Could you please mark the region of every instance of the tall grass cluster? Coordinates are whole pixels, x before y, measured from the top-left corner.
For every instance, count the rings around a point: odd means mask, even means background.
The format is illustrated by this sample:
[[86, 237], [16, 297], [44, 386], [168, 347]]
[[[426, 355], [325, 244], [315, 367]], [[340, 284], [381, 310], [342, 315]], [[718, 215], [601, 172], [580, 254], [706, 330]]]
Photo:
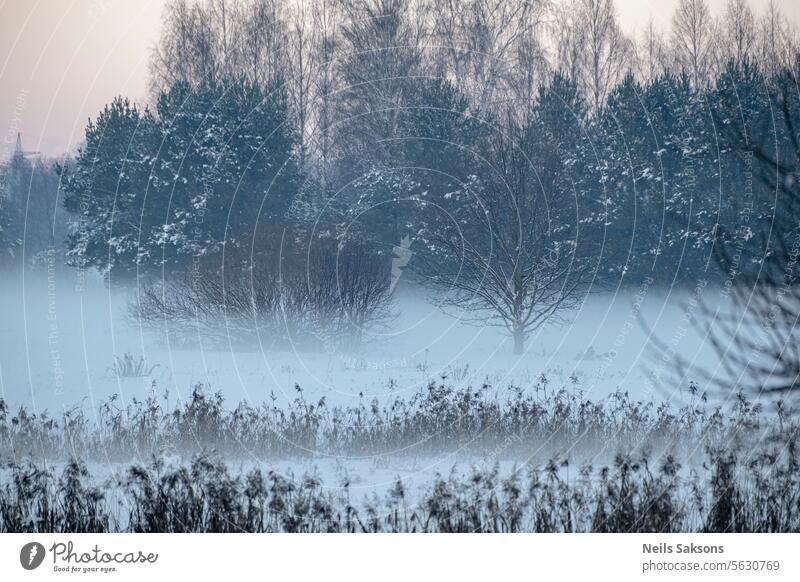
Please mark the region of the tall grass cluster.
[[[800, 531], [800, 465], [798, 427], [782, 402], [769, 412], [739, 394], [727, 408], [713, 407], [693, 389], [690, 403], [677, 409], [634, 401], [622, 392], [595, 403], [565, 389], [550, 393], [512, 389], [502, 398], [489, 387], [457, 389], [438, 382], [408, 399], [362, 402], [352, 406], [328, 406], [324, 401], [308, 402], [299, 388], [292, 404], [225, 407], [221, 395], [196, 388], [187, 402], [168, 409], [155, 396], [120, 408], [117, 398], [101, 404], [92, 421], [82, 409], [68, 410], [57, 418], [20, 409], [14, 413], [0, 400], [0, 531], [7, 532], [379, 532], [639, 532], [734, 531], [757, 532]], [[448, 453], [473, 469], [436, 476], [421, 486], [397, 478], [387, 490], [366, 493], [347, 478], [324, 478], [314, 471], [298, 477], [279, 471], [278, 460], [335, 456], [392, 458]]]
[[598, 468], [587, 464], [572, 469], [566, 460], [554, 459], [543, 465], [502, 473], [499, 468], [436, 477], [416, 495], [400, 478], [383, 494], [355, 496], [349, 481], [329, 484], [312, 474], [297, 478], [259, 467], [239, 473], [232, 472], [222, 460], [200, 455], [190, 462], [171, 465], [161, 459], [128, 465], [122, 475], [101, 486], [93, 481], [83, 461], [71, 460], [58, 477], [51, 470], [28, 463], [7, 465], [0, 490], [0, 532], [552, 532], [800, 532], [800, 473], [795, 443], [788, 447], [775, 446], [758, 453], [734, 449], [709, 450], [701, 470], [690, 470], [685, 476], [679, 463], [669, 455], [654, 465], [649, 458], [618, 455], [612, 464]]
[[621, 391], [596, 402], [585, 398], [576, 390], [547, 391], [547, 379], [542, 377], [530, 391], [515, 387], [499, 393], [486, 384], [478, 388], [454, 388], [440, 381], [407, 398], [396, 397], [383, 401], [361, 397], [356, 405], [329, 406], [324, 397], [311, 403], [299, 386], [295, 386], [295, 398], [285, 406], [278, 405], [276, 396], [259, 406], [243, 402], [234, 407], [226, 406], [222, 394], [196, 386], [186, 400], [171, 407], [166, 405], [167, 397], [134, 398], [124, 407], [116, 395], [91, 412], [79, 407], [66, 410], [56, 417], [22, 408], [14, 411], [0, 398], [0, 461], [30, 457], [63, 461], [76, 456], [101, 462], [129, 461], [163, 454], [187, 457], [213, 450], [225, 456], [264, 459], [329, 456], [432, 455], [451, 452], [516, 460], [562, 453], [612, 457], [617, 451], [664, 451], [683, 458], [729, 442], [762, 437], [764, 432], [788, 431], [789, 415], [781, 404], [775, 413], [768, 414], [739, 394], [727, 408], [712, 406], [691, 387], [691, 400], [679, 408], [634, 400]]

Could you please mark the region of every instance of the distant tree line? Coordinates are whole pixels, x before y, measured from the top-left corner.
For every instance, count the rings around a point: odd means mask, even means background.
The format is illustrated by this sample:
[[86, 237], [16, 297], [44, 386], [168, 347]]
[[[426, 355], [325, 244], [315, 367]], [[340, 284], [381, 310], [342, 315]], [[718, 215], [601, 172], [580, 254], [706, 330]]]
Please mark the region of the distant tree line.
[[[680, 0], [667, 37], [650, 24], [637, 39], [622, 33], [612, 0], [555, 3], [493, 0], [328, 0], [289, 2], [282, 0], [172, 0], [165, 8], [161, 38], [152, 55], [151, 105], [137, 105], [120, 96], [87, 126], [85, 143], [64, 177], [64, 203], [75, 220], [67, 242], [70, 263], [95, 267], [118, 280], [136, 276], [186, 279], [187, 271], [247, 273], [268, 264], [274, 273], [263, 280], [287, 281], [276, 274], [304, 268], [287, 264], [316, 254], [315, 248], [350, 248], [364, 256], [355, 263], [390, 262], [394, 247], [408, 236], [414, 256], [407, 270], [421, 284], [441, 288], [454, 306], [509, 329], [520, 351], [528, 334], [591, 286], [637, 285], [646, 276], [668, 285], [701, 276], [723, 278], [713, 247], [748, 238], [742, 216], [753, 224], [775, 218], [775, 191], [749, 175], [748, 155], [767, 146], [784, 163], [796, 168], [790, 125], [770, 113], [779, 103], [799, 120], [797, 36], [773, 2], [757, 16], [744, 0], [730, 0], [716, 18], [703, 0]], [[760, 261], [758, 249], [746, 248], [739, 269]], [[386, 300], [391, 284], [370, 296]], [[370, 268], [383, 278], [389, 269]]]

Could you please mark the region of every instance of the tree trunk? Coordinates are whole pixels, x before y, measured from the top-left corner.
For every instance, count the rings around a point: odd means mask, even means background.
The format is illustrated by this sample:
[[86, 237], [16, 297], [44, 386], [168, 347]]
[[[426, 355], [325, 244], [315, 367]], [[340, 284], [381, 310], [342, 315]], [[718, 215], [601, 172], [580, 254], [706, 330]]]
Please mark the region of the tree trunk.
[[520, 355], [524, 353], [525, 335], [523, 329], [515, 329], [513, 332], [513, 341], [514, 339], [513, 354], [516, 355]]

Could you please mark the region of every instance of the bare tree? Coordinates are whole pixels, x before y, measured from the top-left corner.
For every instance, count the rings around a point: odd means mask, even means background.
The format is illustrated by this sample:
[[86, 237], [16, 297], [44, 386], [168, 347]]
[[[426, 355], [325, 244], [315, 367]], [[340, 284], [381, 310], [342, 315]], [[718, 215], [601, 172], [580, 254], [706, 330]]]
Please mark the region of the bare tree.
[[235, 34], [235, 38], [238, 47], [239, 63], [237, 74], [243, 76], [259, 86], [266, 86], [277, 78], [284, 75], [287, 65], [287, 54], [288, 50], [286, 18], [282, 2], [278, 0], [248, 0], [240, 9]]
[[310, 122], [312, 103], [313, 77], [318, 74], [312, 58], [314, 45], [317, 43], [316, 36], [318, 32], [312, 19], [310, 3], [308, 0], [299, 0], [290, 9], [288, 38], [289, 42], [288, 76], [287, 83], [299, 139], [299, 153], [301, 165], [305, 166], [308, 149], [307, 139], [310, 128]]
[[726, 4], [722, 22], [721, 37], [721, 56], [724, 61], [732, 61], [736, 66], [740, 66], [744, 63], [752, 60], [756, 42], [756, 30], [754, 14], [745, 0], [728, 0]]
[[354, 158], [363, 157], [368, 151], [370, 159], [391, 160], [392, 138], [397, 136], [402, 109], [409, 103], [415, 87], [414, 78], [420, 73], [422, 34], [415, 22], [414, 8], [410, 0], [342, 0], [345, 10], [343, 23], [340, 29], [341, 51], [337, 66], [342, 85], [337, 102], [337, 113], [340, 119], [339, 130], [341, 147], [349, 148]]
[[338, 32], [340, 11], [335, 0], [319, 0], [313, 4], [312, 17], [312, 25], [315, 32], [311, 49], [315, 67], [312, 76], [313, 104], [312, 113], [313, 118], [312, 143], [319, 166], [319, 173], [323, 192], [328, 193], [333, 153], [333, 134], [335, 115], [336, 92], [339, 87], [335, 59], [338, 52], [339, 37]]
[[309, 291], [328, 288], [326, 304], [334, 304], [333, 313], [326, 318], [326, 326], [336, 337], [343, 338], [346, 346], [356, 348], [361, 345], [364, 333], [386, 323], [394, 317], [391, 308], [391, 265], [388, 258], [377, 255], [365, 242], [356, 240], [339, 242], [327, 241], [319, 248], [319, 242], [311, 247], [309, 254]]
[[630, 40], [622, 33], [617, 22], [613, 0], [581, 0], [577, 3], [563, 3], [556, 8], [555, 43], [560, 70], [579, 85], [591, 106], [591, 110], [596, 113], [601, 110], [610, 91], [622, 78], [631, 65], [633, 46]]
[[790, 68], [797, 54], [798, 46], [796, 31], [788, 25], [785, 17], [781, 12], [775, 1], [771, 0], [767, 6], [766, 11], [758, 23], [757, 40], [758, 61], [761, 68], [768, 78], [772, 78], [785, 68]]
[[577, 192], [567, 193], [571, 187], [565, 175], [568, 154], [560, 152], [557, 144], [562, 137], [551, 133], [541, 124], [534, 123], [537, 113], [531, 113], [525, 126], [510, 119], [502, 130], [487, 138], [489, 150], [482, 157], [487, 169], [472, 176], [465, 188], [451, 196], [447, 214], [426, 229], [421, 238], [427, 248], [418, 252], [418, 267], [433, 286], [441, 291], [442, 303], [456, 310], [459, 317], [465, 320], [504, 327], [512, 337], [514, 354], [523, 354], [528, 336], [541, 326], [577, 304], [583, 297], [590, 271], [589, 263], [579, 252], [574, 225], [570, 225], [570, 195], [578, 196]]
[[599, 112], [602, 108], [609, 92], [621, 79], [628, 68], [631, 51], [631, 43], [620, 30], [616, 18], [613, 0], [581, 0], [579, 14], [584, 30], [582, 37], [585, 49], [581, 64], [582, 71], [581, 78], [585, 93], [594, 112]]
[[211, 0], [206, 14], [213, 18], [214, 26], [217, 30], [217, 38], [219, 58], [219, 74], [221, 78], [230, 78], [232, 73], [235, 62], [235, 49], [232, 40], [232, 36], [235, 32], [232, 25], [235, 20], [233, 10], [234, 2], [231, 0]]
[[497, 94], [519, 80], [517, 76], [520, 72], [529, 76], [533, 71], [532, 66], [541, 63], [539, 59], [541, 51], [535, 32], [543, 20], [545, 3], [539, 0], [532, 1], [508, 2], [504, 0], [473, 0], [467, 3], [456, 0], [445, 0], [435, 4], [434, 26], [440, 74], [450, 76], [461, 91], [471, 99], [478, 113], [495, 111]]
[[648, 82], [659, 77], [662, 74], [669, 69], [667, 44], [663, 34], [655, 27], [654, 23], [651, 19], [642, 34], [635, 48], [635, 57], [637, 68], [638, 78], [644, 82]]
[[555, 68], [570, 79], [577, 80], [581, 73], [582, 60], [584, 52], [584, 30], [576, 13], [571, 7], [569, 3], [561, 3], [555, 5], [552, 23], [552, 32], [555, 54]]
[[712, 75], [717, 47], [715, 25], [706, 0], [680, 0], [673, 15], [672, 26], [672, 49], [677, 69], [688, 75], [694, 88], [699, 89], [707, 86]]
[[514, 74], [508, 75], [505, 84], [505, 91], [509, 96], [508, 102], [502, 113], [506, 114], [510, 113], [525, 114], [531, 109], [527, 106], [536, 99], [537, 92], [551, 76], [551, 72], [546, 50], [541, 41], [539, 32], [543, 27], [537, 26], [532, 28], [530, 32], [522, 36], [516, 44], [516, 52], [514, 70]]
[[159, 42], [153, 50], [150, 63], [151, 90], [155, 93], [179, 81], [195, 83], [216, 78], [219, 72], [218, 32], [208, 14], [206, 7], [190, 0], [174, 0], [166, 5], [162, 19], [161, 36]]
[[195, 85], [204, 82], [245, 78], [258, 85], [265, 86], [285, 72], [287, 56], [286, 27], [282, 13], [283, 3], [279, 0], [248, 0], [238, 2], [234, 0], [172, 0], [165, 5], [160, 39], [153, 51], [150, 62], [151, 90], [156, 93], [180, 80]]

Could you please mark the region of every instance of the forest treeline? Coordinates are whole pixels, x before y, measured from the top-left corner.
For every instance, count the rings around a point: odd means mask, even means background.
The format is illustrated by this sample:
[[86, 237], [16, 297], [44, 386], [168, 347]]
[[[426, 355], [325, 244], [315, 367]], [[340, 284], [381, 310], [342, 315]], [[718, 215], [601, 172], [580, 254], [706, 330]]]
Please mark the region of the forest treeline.
[[[667, 35], [651, 24], [634, 36], [622, 32], [613, 0], [507, 2], [500, 0], [321, 0], [309, 3], [278, 0], [172, 0], [165, 6], [160, 39], [151, 56], [151, 94], [147, 105], [119, 96], [89, 122], [78, 155], [55, 169], [71, 226], [63, 247], [68, 264], [98, 269], [115, 281], [152, 276], [185, 289], [177, 306], [156, 291], [144, 311], [160, 315], [225, 301], [225, 293], [198, 289], [197, 282], [224, 266], [232, 279], [284, 284], [344, 254], [347, 274], [332, 290], [328, 273], [294, 302], [358, 327], [386, 312], [380, 308], [353, 324], [354, 315], [392, 289], [390, 260], [409, 251], [408, 279], [446, 291], [454, 304], [478, 314], [488, 311], [522, 343], [530, 331], [592, 287], [639, 286], [644, 279], [666, 284], [726, 276], [714, 251], [722, 245], [735, 250], [737, 271], [757, 270], [770, 251], [758, 233], [766, 229], [793, 230], [795, 219], [781, 208], [784, 192], [760, 176], [771, 171], [753, 152], [770, 151], [786, 177], [797, 169], [796, 120], [800, 120], [797, 36], [774, 2], [758, 13], [744, 0], [729, 0], [720, 14], [712, 14], [706, 0], [680, 0]], [[357, 289], [335, 316], [330, 295], [350, 286]], [[20, 241], [5, 227], [2, 244], [9, 249]], [[267, 310], [286, 310], [273, 296]], [[4, 225], [14, 212], [6, 197]]]

